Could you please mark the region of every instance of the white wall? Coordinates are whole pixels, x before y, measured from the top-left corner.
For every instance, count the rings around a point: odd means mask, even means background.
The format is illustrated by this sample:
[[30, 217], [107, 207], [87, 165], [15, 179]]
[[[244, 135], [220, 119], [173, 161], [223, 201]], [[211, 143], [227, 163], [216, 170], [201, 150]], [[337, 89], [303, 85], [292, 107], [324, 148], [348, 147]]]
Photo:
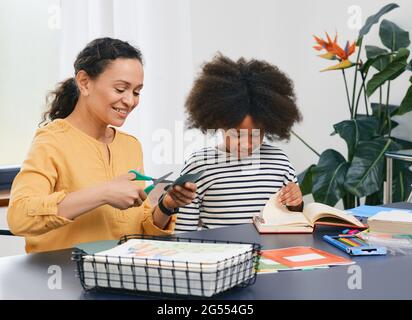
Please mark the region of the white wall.
[[[345, 0], [339, 1], [315, 0], [307, 1], [291, 0], [287, 1], [277, 0], [256, 0], [252, 2], [244, 0], [208, 0], [192, 0], [192, 25], [193, 61], [197, 72], [201, 63], [212, 58], [217, 50], [235, 59], [241, 56], [264, 59], [275, 64], [294, 80], [298, 103], [303, 116], [303, 121], [295, 127], [295, 131], [320, 153], [328, 148], [336, 148], [346, 157], [346, 144], [337, 136], [330, 136], [333, 124], [348, 118], [348, 110], [341, 71], [319, 73], [318, 71], [335, 63], [318, 57], [317, 52], [311, 47], [314, 45], [313, 34], [324, 37], [324, 30], [333, 35], [337, 29], [339, 42], [343, 46], [347, 40], [354, 41], [358, 34], [358, 30], [348, 28], [348, 21], [351, 16], [348, 12], [349, 6], [358, 5], [361, 9], [363, 23], [369, 15], [373, 14], [390, 1]], [[289, 143], [278, 143], [289, 156], [299, 172], [318, 160], [317, 156], [309, 150], [293, 136]], [[412, 11], [412, 1], [395, 1], [401, 6], [383, 17], [396, 23], [406, 30], [412, 30], [412, 22], [410, 18]], [[408, 78], [412, 75], [410, 72], [393, 82], [392, 86], [391, 103], [399, 104], [409, 84]], [[412, 141], [412, 126], [408, 125], [412, 119], [410, 115], [396, 131], [399, 135]], [[378, 35], [379, 25], [375, 25], [365, 39], [364, 43], [381, 46]], [[348, 79], [350, 83], [354, 69], [350, 69]]]
[[[315, 0], [308, 1], [256, 0], [252, 2], [244, 0], [144, 0], [62, 1], [62, 30], [53, 30], [47, 27], [50, 17], [49, 8], [60, 1], [44, 0], [33, 2], [29, 0], [0, 0], [1, 36], [4, 46], [0, 52], [1, 67], [0, 78], [0, 150], [10, 150], [0, 155], [0, 164], [20, 163], [25, 156], [44, 105], [44, 98], [48, 90], [52, 89], [57, 81], [71, 75], [73, 60], [80, 49], [90, 40], [98, 36], [113, 36], [121, 38], [139, 46], [144, 53], [146, 78], [140, 106], [122, 129], [138, 136], [144, 145], [146, 169], [154, 174], [160, 174], [170, 169], [178, 171], [182, 163], [182, 151], [175, 148], [177, 144], [174, 137], [172, 143], [173, 163], [162, 167], [155, 163], [153, 156], [155, 151], [154, 131], [167, 128], [174, 135], [184, 119], [183, 103], [195, 75], [200, 69], [201, 64], [211, 59], [217, 51], [236, 59], [241, 56], [264, 59], [276, 64], [294, 80], [298, 101], [304, 120], [294, 128], [302, 136], [319, 152], [331, 147], [338, 148], [344, 155], [347, 151], [344, 142], [336, 136], [331, 137], [332, 125], [348, 117], [345, 93], [340, 72], [318, 72], [332, 63], [316, 56], [312, 34], [323, 35], [323, 30], [333, 34], [336, 29], [339, 33], [339, 41], [343, 45], [344, 41], [356, 39], [358, 30], [348, 28], [349, 6], [357, 5], [361, 8], [363, 21], [371, 14], [376, 12], [390, 1], [346, 0], [339, 1]], [[279, 143], [290, 157], [299, 173], [312, 163], [317, 161], [317, 157], [293, 137], [289, 143]], [[412, 30], [412, 23], [409, 18], [412, 11], [412, 2], [405, 0], [396, 2], [401, 6], [384, 17], [397, 23], [405, 29]], [[408, 85], [409, 72], [392, 83], [392, 103], [399, 103]], [[412, 128], [407, 127], [410, 115], [395, 132], [406, 139], [412, 136]], [[379, 45], [377, 24], [365, 38], [366, 43]], [[354, 69], [352, 69], [347, 71], [349, 83]]]
[[0, 165], [20, 164], [26, 155], [35, 130], [40, 120], [40, 116], [44, 109], [46, 93], [53, 88], [58, 78], [58, 69], [59, 53], [58, 49], [59, 33], [58, 29], [49, 28], [49, 10], [56, 6], [59, 0], [44, 0], [40, 1], [22, 0], [0, 0], [0, 36], [1, 42], [0, 49]]

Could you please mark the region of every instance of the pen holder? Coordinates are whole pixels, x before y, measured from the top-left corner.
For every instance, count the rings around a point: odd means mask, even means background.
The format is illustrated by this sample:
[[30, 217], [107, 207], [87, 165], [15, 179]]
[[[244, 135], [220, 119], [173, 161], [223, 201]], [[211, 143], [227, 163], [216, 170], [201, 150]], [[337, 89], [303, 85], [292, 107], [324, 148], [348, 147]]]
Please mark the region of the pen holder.
[[381, 255], [386, 255], [387, 251], [386, 247], [380, 247], [372, 246], [366, 243], [366, 242], [355, 235], [339, 236], [332, 236], [324, 235], [323, 239], [334, 246], [350, 255], [356, 256]]

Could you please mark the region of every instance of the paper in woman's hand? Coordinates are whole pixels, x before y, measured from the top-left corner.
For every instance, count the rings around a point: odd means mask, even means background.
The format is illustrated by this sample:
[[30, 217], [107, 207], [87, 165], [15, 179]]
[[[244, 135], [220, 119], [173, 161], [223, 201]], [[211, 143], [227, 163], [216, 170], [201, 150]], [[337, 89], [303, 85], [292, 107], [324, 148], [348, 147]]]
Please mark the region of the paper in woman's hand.
[[192, 174], [186, 174], [182, 175], [176, 179], [173, 183], [165, 187], [165, 190], [169, 190], [172, 187], [178, 185], [183, 187], [186, 182], [196, 183], [205, 171], [200, 171], [200, 172]]

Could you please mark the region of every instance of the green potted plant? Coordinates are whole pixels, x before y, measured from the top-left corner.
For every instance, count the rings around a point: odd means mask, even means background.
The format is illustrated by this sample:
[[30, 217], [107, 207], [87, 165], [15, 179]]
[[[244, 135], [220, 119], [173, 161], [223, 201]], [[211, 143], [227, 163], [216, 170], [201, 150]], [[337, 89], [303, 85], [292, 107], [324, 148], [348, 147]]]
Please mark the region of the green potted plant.
[[[364, 38], [383, 15], [400, 6], [393, 3], [385, 6], [378, 12], [367, 19], [364, 26], [360, 29], [358, 37], [352, 44], [348, 42], [344, 48], [338, 46], [337, 35], [333, 39], [327, 34], [325, 40], [315, 36], [316, 45], [315, 49], [322, 52], [320, 57], [331, 60], [336, 60], [337, 63], [323, 70], [328, 71], [339, 70], [343, 76], [348, 106], [349, 118], [333, 125], [334, 130], [332, 135], [338, 134], [347, 143], [347, 153], [346, 157], [336, 150], [328, 149], [319, 154], [318, 164], [313, 164], [298, 176], [303, 194], [312, 194], [315, 201], [334, 206], [341, 198], [346, 209], [360, 204], [360, 199], [366, 197], [365, 204], [375, 205], [383, 203], [383, 186], [385, 178], [385, 151], [412, 149], [412, 143], [392, 136], [392, 130], [399, 124], [392, 118], [412, 111], [412, 83], [400, 105], [390, 104], [390, 89], [393, 81], [405, 72], [411, 72], [412, 60], [408, 64], [410, 42], [409, 33], [390, 21], [382, 20], [379, 26], [379, 35], [382, 45], [378, 46], [368, 45], [363, 46]], [[410, 164], [403, 162], [395, 162], [393, 170], [393, 201], [404, 201], [409, 195], [412, 182], [412, 173], [409, 168]], [[354, 72], [353, 85], [349, 85], [345, 74], [350, 69]], [[361, 50], [365, 50], [366, 60], [361, 59]], [[368, 99], [374, 94], [377, 99], [372, 102]], [[349, 60], [356, 53], [356, 61]], [[316, 151], [305, 142], [312, 151]]]

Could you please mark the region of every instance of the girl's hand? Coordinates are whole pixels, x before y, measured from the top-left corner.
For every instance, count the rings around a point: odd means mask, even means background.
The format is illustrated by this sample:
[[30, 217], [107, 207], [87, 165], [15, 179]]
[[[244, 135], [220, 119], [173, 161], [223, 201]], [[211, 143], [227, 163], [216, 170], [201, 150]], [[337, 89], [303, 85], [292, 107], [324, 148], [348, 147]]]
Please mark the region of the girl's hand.
[[147, 195], [142, 188], [137, 187], [135, 183], [131, 182], [135, 179], [135, 174], [131, 173], [127, 173], [116, 178], [109, 182], [104, 185], [104, 191], [106, 203], [118, 209], [124, 210], [134, 206], [139, 208], [146, 199]]
[[166, 195], [163, 200], [163, 205], [169, 209], [173, 209], [187, 205], [191, 203], [195, 199], [197, 187], [195, 183], [186, 182], [183, 187], [177, 185], [170, 189]]
[[296, 183], [292, 182], [290, 182], [279, 191], [278, 202], [283, 205], [285, 205], [289, 207], [294, 207], [299, 206], [301, 205], [303, 201], [303, 197], [301, 191], [299, 187]]

